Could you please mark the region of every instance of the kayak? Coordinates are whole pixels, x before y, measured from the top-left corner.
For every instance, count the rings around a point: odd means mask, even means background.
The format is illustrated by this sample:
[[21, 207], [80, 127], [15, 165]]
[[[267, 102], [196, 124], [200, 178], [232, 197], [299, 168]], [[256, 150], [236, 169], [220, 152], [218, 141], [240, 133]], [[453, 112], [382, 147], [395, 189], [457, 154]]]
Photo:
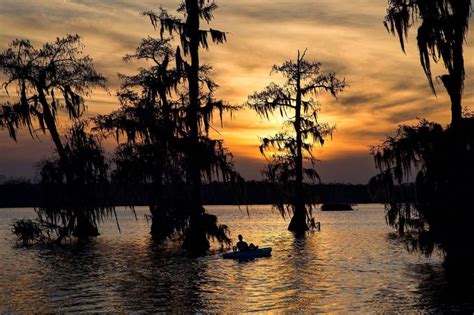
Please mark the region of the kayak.
[[269, 257], [271, 256], [272, 248], [270, 247], [266, 247], [268, 248], [263, 248], [246, 251], [241, 252], [237, 251], [226, 253], [223, 254], [223, 258], [226, 259], [241, 259], [239, 260], [252, 259], [262, 257]]
[[269, 248], [253, 249], [255, 250], [243, 251], [244, 252], [237, 251], [226, 253], [223, 254], [223, 258], [226, 259], [242, 259], [240, 260], [248, 259], [252, 259], [262, 257], [270, 257], [271, 255], [272, 248], [268, 247]]

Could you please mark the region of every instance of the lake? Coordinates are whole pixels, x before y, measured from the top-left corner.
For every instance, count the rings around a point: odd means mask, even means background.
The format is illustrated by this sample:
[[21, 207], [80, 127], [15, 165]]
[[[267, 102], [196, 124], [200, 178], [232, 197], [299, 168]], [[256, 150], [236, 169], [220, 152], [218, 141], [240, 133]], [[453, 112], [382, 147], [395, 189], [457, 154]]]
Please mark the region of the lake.
[[405, 312], [441, 312], [474, 309], [472, 291], [458, 290], [446, 281], [441, 264], [442, 256], [438, 253], [430, 257], [407, 253], [403, 243], [392, 234], [392, 230], [385, 225], [383, 205], [358, 205], [354, 212], [316, 212], [316, 221], [321, 221], [321, 232], [309, 233], [306, 238], [296, 239], [286, 228], [288, 223], [276, 212], [272, 212], [270, 206], [251, 206], [247, 215], [246, 209], [233, 206], [207, 206], [208, 211], [218, 215], [220, 223], [229, 225], [233, 240], [241, 233], [246, 240], [262, 247], [272, 246], [274, 256], [247, 262], [223, 260], [216, 244], [211, 255], [198, 258], [187, 257], [177, 245], [165, 249], [154, 246], [148, 234], [150, 228], [144, 215], [148, 213], [147, 208], [136, 208], [136, 217], [129, 209], [117, 208], [121, 234], [117, 229], [114, 219], [100, 225], [101, 236], [88, 244], [53, 247], [36, 246], [28, 248], [16, 247], [10, 228], [13, 218], [33, 217], [33, 209], [0, 209], [0, 312], [150, 312], [178, 310], [185, 312], [243, 312], [247, 311], [290, 312], [354, 312], [358, 313]]

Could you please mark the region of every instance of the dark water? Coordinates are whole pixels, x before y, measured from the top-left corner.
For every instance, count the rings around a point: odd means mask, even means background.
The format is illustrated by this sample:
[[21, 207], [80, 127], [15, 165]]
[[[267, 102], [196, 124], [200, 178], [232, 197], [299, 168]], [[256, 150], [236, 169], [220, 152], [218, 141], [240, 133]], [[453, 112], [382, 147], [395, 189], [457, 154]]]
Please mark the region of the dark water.
[[382, 205], [359, 205], [356, 212], [317, 212], [317, 216], [322, 225], [322, 232], [308, 235], [305, 239], [295, 239], [286, 229], [287, 223], [267, 206], [252, 206], [249, 218], [245, 211], [231, 206], [219, 206], [207, 207], [210, 212], [218, 214], [221, 222], [229, 225], [234, 237], [240, 232], [247, 239], [260, 245], [273, 247], [273, 257], [247, 262], [223, 260], [218, 253], [203, 258], [189, 258], [178, 247], [163, 249], [154, 248], [148, 237], [149, 228], [144, 217], [146, 209], [137, 209], [138, 222], [129, 210], [118, 209], [122, 234], [118, 233], [114, 220], [101, 225], [102, 236], [90, 244], [56, 248], [35, 247], [26, 249], [14, 247], [9, 225], [13, 219], [31, 216], [32, 209], [0, 209], [0, 312], [93, 312], [98, 311], [115, 312], [195, 311], [212, 312], [273, 311], [350, 312], [440, 312], [472, 309], [472, 291], [465, 291], [447, 283], [443, 274], [439, 254], [429, 258], [408, 254], [401, 243], [390, 234], [391, 230], [385, 224]]

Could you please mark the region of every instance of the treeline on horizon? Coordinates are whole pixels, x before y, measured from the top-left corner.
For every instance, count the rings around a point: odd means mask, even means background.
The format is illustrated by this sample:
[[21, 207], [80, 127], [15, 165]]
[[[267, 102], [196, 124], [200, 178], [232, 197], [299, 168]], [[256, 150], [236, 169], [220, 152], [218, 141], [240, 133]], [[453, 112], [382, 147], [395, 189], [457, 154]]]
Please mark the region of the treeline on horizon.
[[[203, 204], [208, 205], [241, 205], [272, 204], [277, 198], [278, 191], [270, 183], [263, 181], [247, 181], [244, 185], [245, 196], [237, 199], [231, 184], [220, 182], [214, 182], [203, 185], [202, 190], [202, 196]], [[346, 203], [351, 204], [384, 203], [389, 201], [382, 196], [371, 194], [368, 185], [356, 184], [330, 183], [332, 184], [319, 184], [307, 185], [307, 190], [312, 194], [316, 196], [319, 204], [330, 203]], [[14, 180], [0, 184], [0, 208], [40, 207], [43, 199], [40, 185], [38, 184], [23, 180], [12, 181]], [[148, 192], [153, 189], [148, 185], [128, 187], [113, 185], [108, 189], [116, 193], [111, 193], [112, 199], [111, 203], [115, 206], [127, 206], [131, 205], [140, 206], [144, 206], [148, 205]], [[403, 189], [413, 202], [415, 194], [414, 184], [404, 185]]]

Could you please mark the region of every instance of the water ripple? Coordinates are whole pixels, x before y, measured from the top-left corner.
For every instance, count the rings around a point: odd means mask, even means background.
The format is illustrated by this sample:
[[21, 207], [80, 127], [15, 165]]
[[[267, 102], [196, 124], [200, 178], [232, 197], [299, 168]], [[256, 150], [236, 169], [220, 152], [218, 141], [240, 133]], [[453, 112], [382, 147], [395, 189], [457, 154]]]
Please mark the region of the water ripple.
[[271, 312], [346, 312], [366, 313], [405, 312], [440, 312], [472, 309], [473, 302], [472, 290], [453, 293], [443, 275], [440, 256], [429, 258], [408, 254], [401, 243], [385, 224], [382, 205], [360, 205], [359, 211], [342, 213], [317, 212], [318, 220], [322, 222], [322, 231], [303, 238], [296, 238], [286, 230], [287, 223], [267, 206], [253, 206], [249, 215], [231, 206], [210, 206], [208, 210], [219, 215], [219, 220], [230, 227], [234, 235], [243, 234], [246, 239], [263, 247], [272, 246], [273, 257], [244, 262], [223, 260], [215, 246], [215, 254], [199, 258], [188, 257], [177, 245], [161, 250], [151, 243], [148, 235], [149, 227], [143, 216], [148, 210], [138, 207], [138, 222], [127, 209], [119, 209], [119, 219], [123, 234], [117, 232], [114, 221], [104, 223], [101, 227], [102, 235], [96, 240], [88, 244], [59, 247], [18, 248], [14, 247], [9, 225], [12, 219], [31, 215], [32, 209], [0, 209], [0, 312], [40, 313], [45, 312], [165, 312], [178, 310], [184, 312], [226, 312], [237, 313], [250, 311]]

